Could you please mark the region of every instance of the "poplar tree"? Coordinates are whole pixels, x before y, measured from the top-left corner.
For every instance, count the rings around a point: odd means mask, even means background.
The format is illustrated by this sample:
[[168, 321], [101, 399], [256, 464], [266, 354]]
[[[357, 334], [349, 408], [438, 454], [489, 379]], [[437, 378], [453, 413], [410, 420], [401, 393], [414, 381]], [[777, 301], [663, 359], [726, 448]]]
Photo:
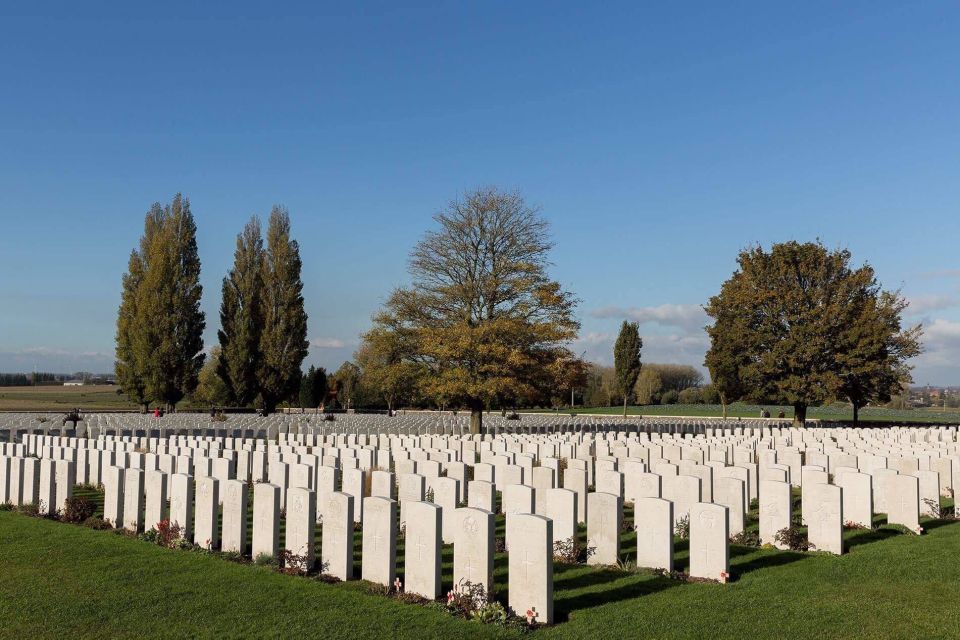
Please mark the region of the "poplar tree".
[[267, 413], [273, 412], [279, 402], [291, 398], [297, 393], [301, 374], [301, 365], [308, 353], [307, 320], [302, 293], [301, 262], [298, 243], [291, 239], [289, 214], [285, 208], [275, 206], [271, 213], [268, 226], [266, 249], [262, 261], [262, 326], [259, 341], [259, 358], [257, 370], [257, 380], [263, 408]]
[[623, 395], [623, 417], [627, 416], [627, 404], [639, 376], [641, 368], [640, 352], [643, 344], [639, 332], [639, 325], [635, 322], [629, 322], [625, 320], [622, 325], [614, 349], [614, 366], [619, 390]]
[[263, 322], [263, 302], [262, 298], [264, 254], [259, 217], [253, 216], [237, 237], [233, 268], [223, 280], [218, 337], [221, 349], [217, 363], [217, 373], [228, 388], [231, 402], [239, 406], [245, 406], [253, 402], [259, 392], [257, 377], [260, 360], [260, 341]]
[[196, 227], [187, 199], [178, 193], [169, 205], [154, 204], [147, 216], [139, 250], [132, 253], [124, 281], [119, 312], [116, 350], [118, 375], [125, 392], [142, 404], [152, 401], [162, 402], [170, 408], [196, 388], [199, 373], [204, 361], [202, 334], [206, 321], [200, 307], [202, 288], [199, 282], [200, 264], [196, 241]]

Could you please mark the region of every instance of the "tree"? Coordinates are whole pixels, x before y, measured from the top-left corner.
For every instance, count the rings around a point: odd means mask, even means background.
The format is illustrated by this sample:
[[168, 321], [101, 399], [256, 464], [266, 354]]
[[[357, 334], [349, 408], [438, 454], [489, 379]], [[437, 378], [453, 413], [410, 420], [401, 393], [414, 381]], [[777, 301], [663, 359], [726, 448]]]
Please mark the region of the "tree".
[[572, 357], [565, 344], [575, 338], [580, 325], [572, 315], [577, 301], [546, 275], [551, 244], [547, 222], [517, 194], [487, 188], [469, 192], [433, 217], [439, 228], [427, 232], [410, 254], [411, 286], [395, 290], [374, 320], [374, 328], [397, 333], [410, 360], [426, 367], [429, 372], [422, 386], [424, 393], [439, 403], [462, 403], [471, 410], [471, 432], [482, 431], [482, 413], [485, 405], [549, 397], [554, 362]]
[[614, 347], [614, 366], [619, 389], [623, 396], [623, 417], [627, 416], [627, 404], [640, 373], [641, 367], [640, 354], [643, 344], [640, 336], [638, 323], [624, 320]]
[[120, 388], [126, 396], [143, 407], [144, 412], [150, 399], [146, 394], [145, 370], [146, 366], [145, 360], [148, 355], [143, 347], [142, 314], [138, 313], [137, 305], [140, 289], [147, 266], [146, 263], [153, 236], [156, 232], [160, 222], [152, 216], [157, 212], [152, 210], [146, 217], [144, 233], [140, 241], [140, 248], [132, 251], [128, 263], [128, 269], [122, 278], [122, 291], [117, 323], [115, 371]]
[[231, 396], [230, 391], [218, 373], [220, 346], [214, 346], [208, 358], [201, 369], [198, 379], [198, 384], [192, 395], [197, 404], [204, 404], [216, 406], [222, 406], [230, 402]]
[[[905, 360], [919, 348], [920, 327], [901, 332], [898, 319], [904, 306], [898, 295], [883, 292], [870, 265], [852, 268], [849, 250], [827, 250], [822, 244], [789, 242], [774, 245], [768, 253], [758, 246], [739, 253], [737, 271], [722, 286], [719, 294], [711, 298], [705, 310], [715, 321], [707, 330], [712, 342], [705, 361], [717, 391], [756, 400], [769, 398], [794, 405], [794, 423], [804, 424], [808, 407], [847, 393], [876, 396], [890, 378], [901, 379], [909, 370]], [[871, 347], [886, 341], [886, 347]], [[892, 340], [899, 344], [891, 351]]]
[[221, 327], [218, 331], [220, 349], [217, 361], [217, 372], [230, 392], [231, 402], [239, 406], [248, 406], [257, 396], [260, 390], [257, 377], [261, 364], [260, 342], [263, 325], [264, 306], [262, 297], [264, 285], [263, 275], [265, 259], [259, 219], [255, 215], [245, 226], [243, 232], [237, 236], [233, 267], [223, 281], [220, 314]]
[[334, 386], [338, 403], [345, 409], [349, 409], [354, 399], [354, 395], [360, 382], [361, 372], [360, 368], [353, 362], [345, 361], [337, 370], [333, 375]]
[[309, 369], [303, 376], [300, 383], [299, 400], [302, 408], [310, 407], [317, 408], [322, 404], [326, 398], [327, 392], [327, 376], [324, 368], [311, 365]]
[[650, 405], [658, 403], [663, 386], [660, 373], [655, 369], [644, 367], [638, 377], [634, 390], [636, 400], [639, 405]]
[[837, 354], [842, 367], [839, 394], [848, 399], [853, 407], [853, 420], [855, 427], [859, 422], [859, 409], [872, 402], [886, 403], [912, 380], [907, 360], [920, 354], [921, 350], [919, 340], [922, 328], [918, 326], [902, 330], [900, 317], [909, 304], [899, 293], [879, 292], [863, 301], [859, 322], [848, 327], [844, 336], [845, 348]]
[[257, 380], [264, 411], [271, 414], [280, 401], [291, 399], [298, 392], [302, 363], [309, 351], [307, 336], [307, 320], [302, 293], [301, 266], [298, 243], [290, 238], [290, 220], [287, 210], [276, 205], [271, 212], [268, 226], [266, 249], [262, 263], [263, 290], [262, 295], [262, 327], [260, 335]]
[[382, 399], [387, 404], [388, 412], [392, 415], [397, 403], [411, 400], [415, 397], [426, 372], [426, 367], [412, 358], [412, 354], [406, 351], [410, 341], [403, 340], [397, 332], [386, 330], [382, 327], [375, 327], [362, 336], [362, 344], [353, 357], [362, 372], [362, 378], [369, 392]]
[[118, 321], [116, 354], [118, 375], [126, 394], [143, 404], [151, 400], [163, 402], [170, 408], [196, 388], [199, 373], [204, 361], [202, 334], [206, 321], [200, 307], [202, 288], [199, 282], [200, 264], [196, 242], [196, 228], [188, 200], [177, 194], [169, 205], [154, 204], [145, 219], [145, 227], [139, 250], [132, 253], [124, 279]]
[[694, 367], [689, 365], [673, 364], [645, 363], [643, 366], [645, 370], [650, 369], [656, 370], [659, 374], [662, 382], [662, 389], [680, 391], [687, 388], [701, 386], [703, 379], [702, 374]]
[[553, 388], [553, 394], [559, 402], [555, 403], [559, 405], [569, 402], [572, 409], [574, 405], [574, 393], [576, 389], [581, 389], [586, 386], [588, 377], [588, 364], [580, 358], [575, 357], [571, 354], [571, 358], [563, 359], [557, 359], [553, 364], [551, 374], [555, 381]]

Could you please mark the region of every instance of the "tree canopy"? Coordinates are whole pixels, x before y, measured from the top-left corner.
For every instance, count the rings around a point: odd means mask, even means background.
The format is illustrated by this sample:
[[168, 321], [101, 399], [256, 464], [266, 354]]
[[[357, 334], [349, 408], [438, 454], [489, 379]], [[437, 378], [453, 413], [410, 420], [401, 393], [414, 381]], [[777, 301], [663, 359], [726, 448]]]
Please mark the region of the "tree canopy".
[[548, 397], [558, 369], [556, 361], [574, 358], [566, 345], [575, 338], [580, 325], [574, 318], [575, 298], [547, 275], [548, 257], [552, 244], [548, 236], [548, 223], [517, 193], [506, 193], [490, 187], [466, 193], [433, 217], [438, 227], [426, 233], [411, 253], [409, 269], [412, 285], [395, 290], [374, 320], [374, 330], [391, 333], [408, 361], [420, 364], [429, 371], [420, 388], [440, 404], [464, 404], [471, 410], [473, 432], [481, 431], [483, 407], [491, 403], [506, 403], [532, 397]]
[[847, 397], [858, 407], [870, 401], [889, 399], [911, 375], [907, 360], [920, 352], [920, 326], [902, 329], [900, 316], [907, 303], [898, 292], [883, 292], [870, 265], [852, 268], [849, 250], [829, 250], [820, 243], [789, 242], [774, 245], [769, 252], [757, 247], [742, 251], [738, 258], [738, 269], [705, 308], [715, 324], [707, 328], [712, 343], [704, 361], [725, 404], [739, 398], [759, 401], [768, 399], [793, 404], [795, 421], [804, 422], [807, 407], [835, 397]]

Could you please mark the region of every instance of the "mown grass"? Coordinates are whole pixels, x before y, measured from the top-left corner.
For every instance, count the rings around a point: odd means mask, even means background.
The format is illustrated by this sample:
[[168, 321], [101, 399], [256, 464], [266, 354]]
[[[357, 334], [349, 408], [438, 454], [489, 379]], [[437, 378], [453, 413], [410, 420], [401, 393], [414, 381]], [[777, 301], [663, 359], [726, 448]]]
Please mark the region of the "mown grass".
[[118, 387], [110, 385], [94, 385], [74, 386], [51, 385], [45, 386], [0, 387], [0, 411], [37, 411], [66, 412], [77, 407], [85, 411], [106, 410], [134, 410], [138, 407], [121, 394], [117, 393]]
[[[862, 422], [889, 422], [893, 423], [926, 422], [960, 424], [960, 410], [922, 408], [898, 410], [876, 407], [868, 407], [861, 410], [859, 417]], [[711, 404], [675, 404], [663, 405], [628, 406], [627, 415], [678, 417], [721, 417], [723, 413], [721, 405]], [[729, 405], [727, 414], [729, 418], [760, 418], [762, 409], [767, 409], [772, 417], [777, 417], [780, 411], [784, 411], [786, 419], [793, 419], [793, 407], [782, 405], [758, 405], [739, 403]], [[852, 408], [843, 404], [820, 407], [812, 407], [808, 409], [807, 418], [828, 421], [852, 421], [853, 417]], [[622, 415], [623, 407], [589, 407], [574, 409], [575, 414]], [[569, 415], [569, 410], [560, 410], [557, 415]]]
[[[126, 536], [0, 511], [0, 637], [251, 637], [460, 638], [519, 637], [518, 632], [456, 619], [446, 612], [370, 594], [360, 581], [328, 585], [314, 579], [281, 575], [268, 568], [230, 562], [214, 554], [167, 550]], [[881, 524], [877, 529], [845, 532], [849, 553], [841, 557], [735, 546], [731, 547], [731, 568], [736, 581], [726, 585], [685, 583], [643, 572], [565, 565], [555, 565], [555, 608], [558, 624], [535, 632], [533, 638], [875, 638], [960, 637], [960, 611], [953, 605], [960, 596], [960, 522], [925, 520], [927, 534], [918, 537]], [[506, 596], [506, 556], [498, 553], [495, 577], [501, 597]], [[687, 543], [677, 540], [675, 557], [678, 570], [687, 567]], [[635, 548], [635, 533], [623, 533], [621, 555], [628, 559]], [[444, 577], [450, 587], [452, 548], [444, 548]], [[358, 532], [355, 559], [360, 563]], [[403, 566], [401, 542], [397, 565]]]

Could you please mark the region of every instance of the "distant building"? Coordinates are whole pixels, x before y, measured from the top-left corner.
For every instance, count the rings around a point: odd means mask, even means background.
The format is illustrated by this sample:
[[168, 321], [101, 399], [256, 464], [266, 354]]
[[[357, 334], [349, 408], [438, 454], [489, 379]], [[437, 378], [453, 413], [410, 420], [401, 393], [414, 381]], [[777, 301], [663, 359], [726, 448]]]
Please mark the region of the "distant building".
[[82, 386], [85, 384], [83, 380], [66, 380], [68, 381], [64, 381], [63, 386]]

